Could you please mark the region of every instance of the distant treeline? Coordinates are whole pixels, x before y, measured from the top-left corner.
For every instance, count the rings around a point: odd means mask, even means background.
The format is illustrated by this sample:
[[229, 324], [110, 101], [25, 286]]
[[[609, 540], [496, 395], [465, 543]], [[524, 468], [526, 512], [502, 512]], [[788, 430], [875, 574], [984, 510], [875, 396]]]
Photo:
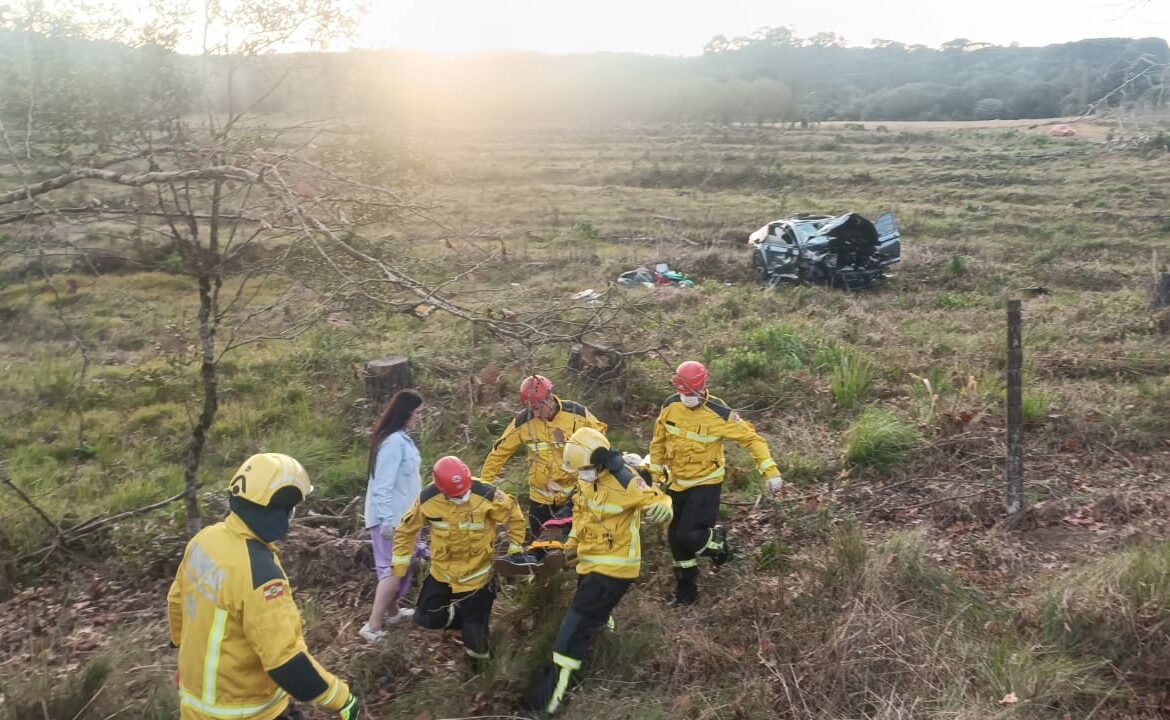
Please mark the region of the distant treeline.
[[847, 47], [832, 33], [800, 39], [785, 28], [771, 28], [741, 39], [714, 38], [702, 56], [689, 58], [619, 54], [546, 55], [514, 52], [459, 56], [394, 50], [213, 59], [209, 62], [152, 49], [0, 33], [0, 110], [7, 117], [24, 117], [31, 92], [41, 112], [120, 114], [179, 103], [194, 111], [206, 106], [283, 114], [382, 117], [392, 121], [477, 123], [710, 121], [715, 122], [778, 122], [1005, 119], [1077, 115], [1093, 106], [1165, 107], [1168, 102], [1170, 49], [1164, 39], [1094, 39], [1042, 47], [1004, 47], [954, 40], [937, 49], [878, 40], [869, 48]]

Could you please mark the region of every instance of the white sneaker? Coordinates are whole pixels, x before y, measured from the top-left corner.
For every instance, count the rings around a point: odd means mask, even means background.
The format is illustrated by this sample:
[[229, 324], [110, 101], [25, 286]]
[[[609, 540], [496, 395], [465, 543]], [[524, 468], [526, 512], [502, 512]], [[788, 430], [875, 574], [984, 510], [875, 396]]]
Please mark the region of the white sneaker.
[[368, 623], [365, 623], [359, 631], [359, 635], [364, 639], [372, 643], [378, 643], [383, 641], [387, 638], [388, 634], [385, 630], [379, 630], [375, 631], [370, 628]]
[[411, 608], [400, 608], [395, 615], [386, 617], [385, 622], [389, 624], [394, 625], [411, 620], [414, 616], [415, 610]]

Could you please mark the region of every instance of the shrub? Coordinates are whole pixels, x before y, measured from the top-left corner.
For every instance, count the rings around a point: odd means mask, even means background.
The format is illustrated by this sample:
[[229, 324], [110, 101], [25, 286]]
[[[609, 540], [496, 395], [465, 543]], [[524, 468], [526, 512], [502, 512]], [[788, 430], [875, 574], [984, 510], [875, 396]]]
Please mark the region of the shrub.
[[789, 369], [798, 369], [806, 364], [812, 351], [812, 344], [807, 340], [794, 328], [783, 324], [766, 326], [753, 331], [747, 337], [752, 347], [767, 354], [773, 363], [782, 368]]
[[778, 368], [767, 353], [757, 350], [737, 347], [731, 349], [725, 356], [717, 358], [711, 363], [712, 373], [723, 383], [735, 384], [754, 379], [760, 379], [773, 374]]

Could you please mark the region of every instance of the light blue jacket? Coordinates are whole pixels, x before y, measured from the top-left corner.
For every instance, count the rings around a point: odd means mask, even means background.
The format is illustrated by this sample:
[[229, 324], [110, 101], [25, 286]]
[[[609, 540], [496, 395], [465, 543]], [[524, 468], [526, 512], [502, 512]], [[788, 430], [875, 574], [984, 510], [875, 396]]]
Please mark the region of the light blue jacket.
[[419, 493], [422, 485], [420, 476], [421, 456], [413, 440], [406, 431], [398, 431], [388, 436], [380, 445], [376, 457], [374, 472], [369, 479], [365, 502], [365, 525], [367, 529], [387, 524], [396, 527]]

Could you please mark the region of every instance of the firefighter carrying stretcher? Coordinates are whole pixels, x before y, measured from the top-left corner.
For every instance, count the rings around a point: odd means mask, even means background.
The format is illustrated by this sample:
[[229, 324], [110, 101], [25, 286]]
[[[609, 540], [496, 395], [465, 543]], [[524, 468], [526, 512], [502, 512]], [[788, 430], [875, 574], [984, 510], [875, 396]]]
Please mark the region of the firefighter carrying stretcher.
[[510, 458], [523, 447], [527, 451], [529, 496], [531, 502], [528, 519], [528, 538], [532, 539], [540, 534], [542, 525], [562, 511], [577, 478], [562, 468], [561, 454], [567, 440], [579, 428], [590, 427], [604, 434], [607, 425], [595, 417], [584, 405], [561, 399], [553, 394], [553, 382], [541, 375], [533, 375], [524, 379], [520, 387], [520, 399], [525, 409], [514, 418], [498, 439], [485, 460], [480, 476], [482, 482], [494, 484]]
[[520, 552], [525, 534], [524, 517], [517, 502], [504, 491], [473, 478], [467, 465], [457, 457], [447, 456], [436, 461], [432, 473], [434, 484], [423, 489], [395, 531], [391, 568], [394, 576], [403, 577], [410, 566], [419, 533], [426, 526], [430, 532], [430, 572], [422, 585], [413, 619], [418, 625], [430, 629], [457, 629], [461, 631], [465, 650], [473, 670], [478, 670], [490, 656], [488, 642], [489, 624], [496, 593], [491, 576], [497, 525], [506, 525], [510, 553]]
[[716, 524], [725, 472], [724, 440], [734, 441], [749, 451], [771, 492], [778, 492], [782, 485], [779, 471], [766, 443], [751, 424], [707, 390], [708, 370], [697, 361], [687, 361], [679, 365], [671, 381], [677, 393], [665, 399], [655, 423], [650, 449], [650, 472], [655, 479], [661, 481], [673, 503], [674, 516], [667, 532], [675, 570], [676, 587], [672, 605], [694, 605], [698, 597], [699, 557], [709, 557], [717, 566], [729, 561], [733, 552], [724, 527]]
[[562, 453], [563, 467], [577, 477], [577, 491], [573, 501], [572, 527], [565, 551], [577, 557], [578, 584], [576, 594], [554, 641], [552, 663], [541, 673], [526, 699], [527, 707], [543, 715], [551, 715], [560, 707], [574, 678], [581, 672], [594, 636], [610, 618], [613, 610], [639, 574], [641, 563], [641, 520], [643, 516], [657, 524], [671, 520], [671, 499], [650, 485], [613, 450], [603, 434], [592, 428], [582, 428], [572, 434]]

